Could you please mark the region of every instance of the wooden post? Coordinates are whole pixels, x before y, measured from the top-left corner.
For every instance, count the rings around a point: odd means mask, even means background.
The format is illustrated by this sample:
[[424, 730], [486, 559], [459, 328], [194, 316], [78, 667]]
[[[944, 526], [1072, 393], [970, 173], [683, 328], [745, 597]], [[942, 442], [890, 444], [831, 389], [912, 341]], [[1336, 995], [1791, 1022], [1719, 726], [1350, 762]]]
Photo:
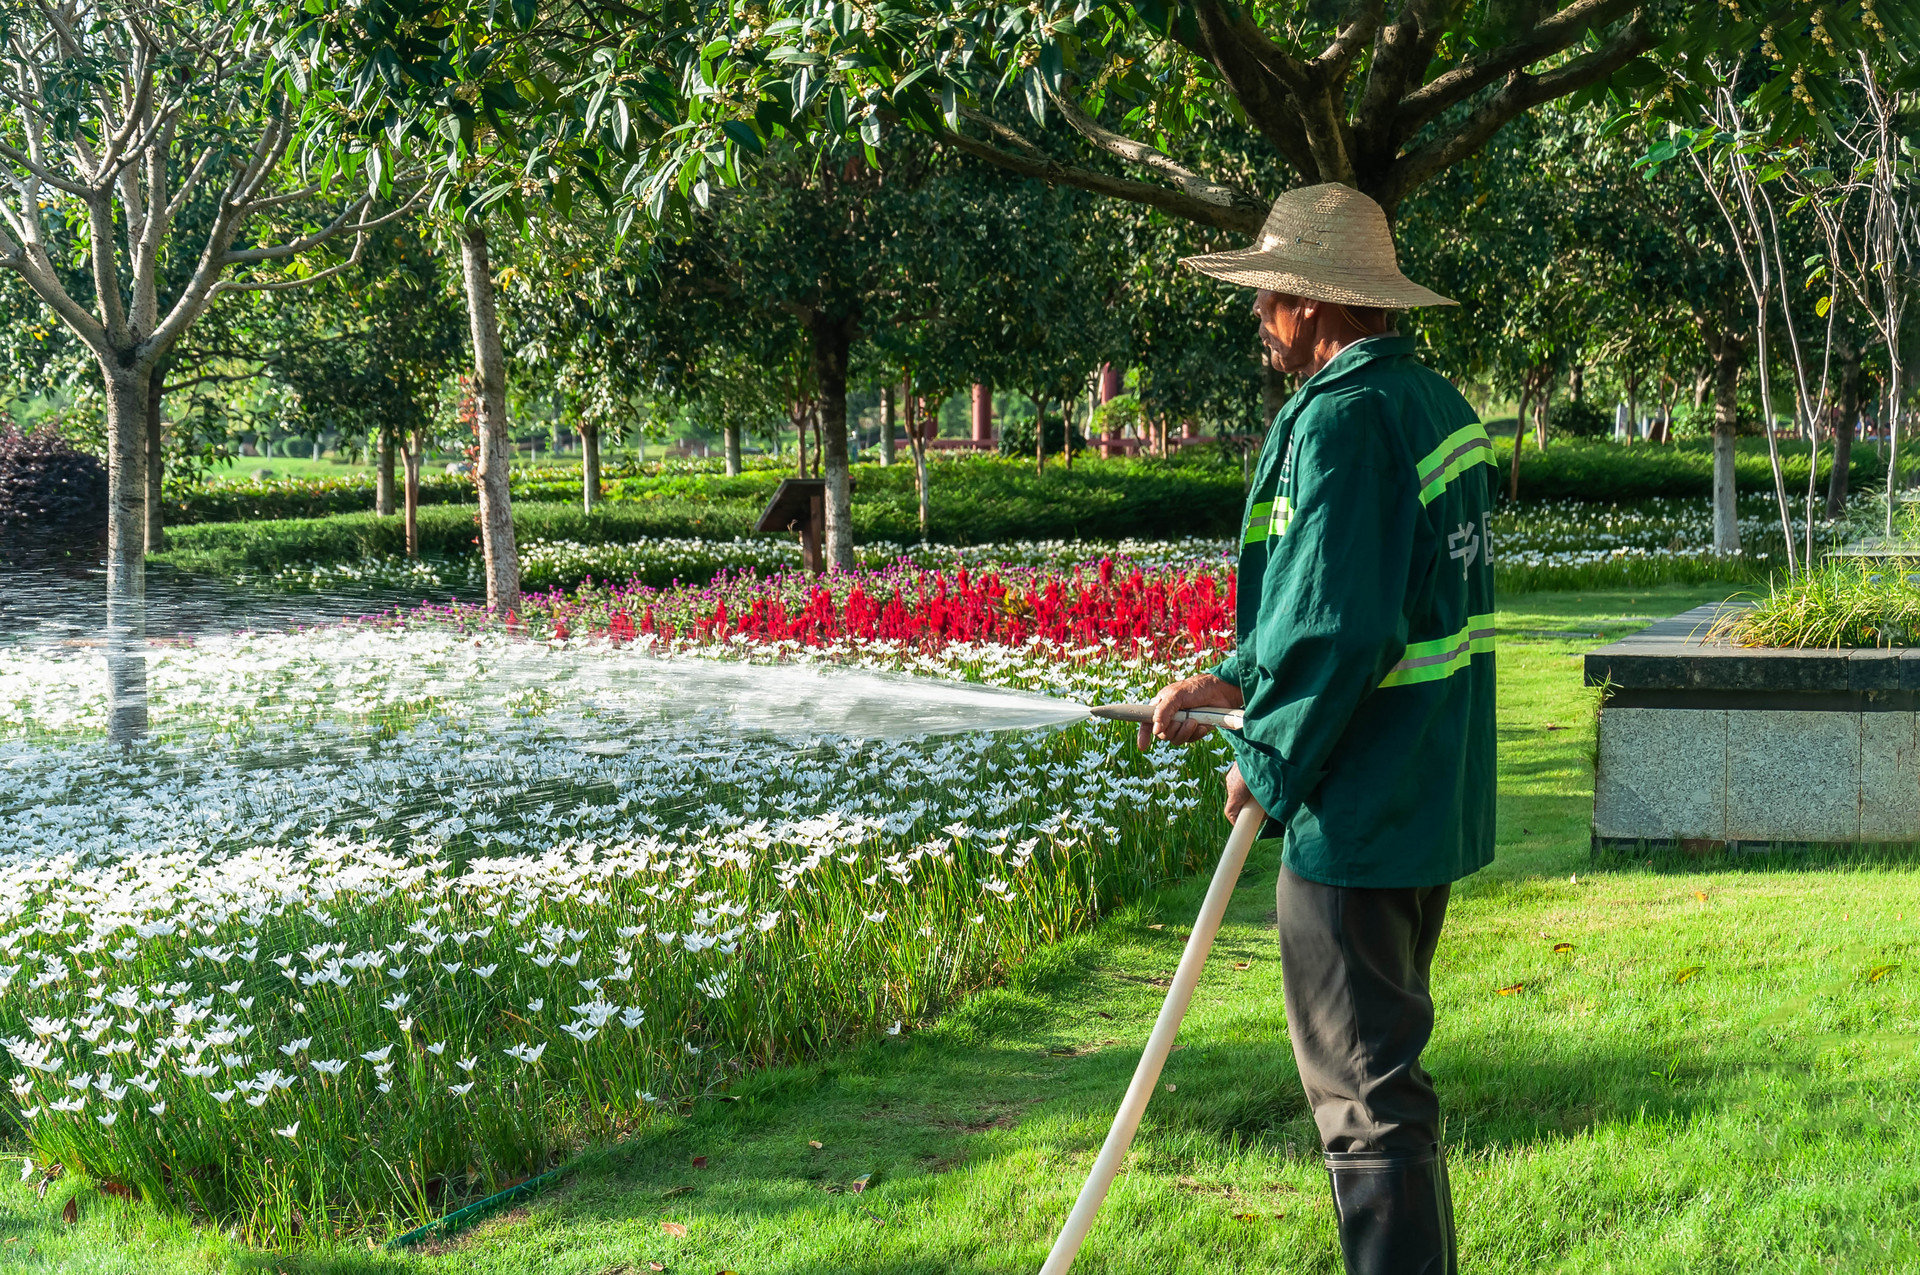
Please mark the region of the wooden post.
[[810, 574], [819, 575], [824, 573], [823, 547], [824, 539], [824, 491], [816, 491], [809, 497], [806, 518], [800, 524], [800, 535], [804, 565]]

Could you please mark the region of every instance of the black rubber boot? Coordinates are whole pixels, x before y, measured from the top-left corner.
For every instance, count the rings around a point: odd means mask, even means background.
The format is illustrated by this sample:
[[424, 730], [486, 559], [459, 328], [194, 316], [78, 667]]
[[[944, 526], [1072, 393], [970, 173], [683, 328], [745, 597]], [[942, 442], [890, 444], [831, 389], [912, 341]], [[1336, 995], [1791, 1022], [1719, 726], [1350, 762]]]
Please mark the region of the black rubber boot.
[[1420, 1152], [1351, 1152], [1326, 1154], [1347, 1275], [1455, 1275], [1458, 1269], [1449, 1181], [1441, 1148], [1437, 1144]]

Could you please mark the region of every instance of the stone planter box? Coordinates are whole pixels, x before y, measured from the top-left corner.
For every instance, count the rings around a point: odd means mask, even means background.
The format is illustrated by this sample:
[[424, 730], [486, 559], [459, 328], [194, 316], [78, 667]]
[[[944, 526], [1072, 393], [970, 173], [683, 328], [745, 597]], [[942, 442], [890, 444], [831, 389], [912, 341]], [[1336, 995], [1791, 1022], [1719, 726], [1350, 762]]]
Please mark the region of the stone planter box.
[[1707, 853], [1801, 848], [1920, 844], [1920, 649], [1836, 650], [1739, 648], [1702, 640], [1721, 608], [1709, 605], [1657, 623], [1640, 633], [1585, 655], [1585, 681], [1604, 690], [1598, 730], [1593, 827], [1594, 853], [1652, 848]]

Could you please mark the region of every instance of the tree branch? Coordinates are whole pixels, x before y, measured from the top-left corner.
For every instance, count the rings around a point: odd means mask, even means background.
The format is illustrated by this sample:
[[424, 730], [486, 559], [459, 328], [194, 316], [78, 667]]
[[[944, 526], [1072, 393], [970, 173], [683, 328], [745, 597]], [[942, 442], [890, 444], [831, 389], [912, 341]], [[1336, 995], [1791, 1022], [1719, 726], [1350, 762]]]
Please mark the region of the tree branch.
[[1208, 227], [1256, 235], [1262, 223], [1264, 211], [1210, 202], [1180, 190], [1100, 173], [1090, 169], [1063, 164], [1043, 156], [1016, 153], [948, 129], [933, 135], [941, 143], [1012, 172], [1054, 184], [1065, 185], [1151, 207]]
[[1217, 2], [1196, 7], [1198, 42], [1179, 41], [1193, 53], [1216, 66], [1255, 127], [1299, 173], [1317, 180], [1318, 162], [1292, 95], [1270, 67], [1242, 46], [1236, 33], [1228, 31]]
[[1654, 35], [1639, 15], [1608, 44], [1536, 77], [1513, 71], [1503, 89], [1474, 111], [1456, 132], [1400, 157], [1391, 165], [1376, 198], [1389, 210], [1419, 184], [1480, 148], [1504, 124], [1526, 110], [1604, 80], [1655, 43]]
[[1184, 193], [1206, 202], [1235, 207], [1264, 216], [1266, 205], [1240, 187], [1209, 180], [1183, 166], [1153, 146], [1121, 135], [1097, 123], [1068, 98], [1050, 92], [1049, 96], [1067, 123], [1099, 148], [1121, 159], [1150, 169], [1175, 183]]
[[1573, 45], [1589, 32], [1603, 28], [1636, 9], [1642, 0], [1577, 0], [1533, 27], [1529, 32], [1485, 58], [1466, 61], [1440, 75], [1403, 98], [1394, 122], [1401, 139], [1411, 136], [1443, 111], [1512, 73]]

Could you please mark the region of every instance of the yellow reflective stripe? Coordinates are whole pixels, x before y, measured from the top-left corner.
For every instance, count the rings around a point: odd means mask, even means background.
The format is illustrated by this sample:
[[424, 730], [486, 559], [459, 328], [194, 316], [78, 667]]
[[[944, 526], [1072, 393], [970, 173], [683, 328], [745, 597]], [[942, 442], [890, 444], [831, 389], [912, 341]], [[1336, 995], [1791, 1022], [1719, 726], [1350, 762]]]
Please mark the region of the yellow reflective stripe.
[[1292, 511], [1289, 498], [1277, 497], [1273, 505], [1270, 534], [1276, 537], [1284, 536], [1290, 524]]
[[1270, 517], [1273, 502], [1258, 502], [1251, 507], [1248, 517], [1244, 543], [1250, 544], [1265, 540], [1270, 533]]
[[1459, 429], [1450, 435], [1422, 460], [1416, 468], [1417, 478], [1421, 485], [1419, 497], [1422, 504], [1429, 504], [1453, 478], [1477, 463], [1493, 463], [1493, 451], [1491, 441], [1483, 426], [1477, 422]]
[[1493, 651], [1495, 636], [1494, 617], [1490, 614], [1471, 616], [1463, 629], [1447, 637], [1408, 644], [1402, 659], [1395, 664], [1379, 685], [1383, 688], [1443, 679], [1468, 666], [1473, 655]]

